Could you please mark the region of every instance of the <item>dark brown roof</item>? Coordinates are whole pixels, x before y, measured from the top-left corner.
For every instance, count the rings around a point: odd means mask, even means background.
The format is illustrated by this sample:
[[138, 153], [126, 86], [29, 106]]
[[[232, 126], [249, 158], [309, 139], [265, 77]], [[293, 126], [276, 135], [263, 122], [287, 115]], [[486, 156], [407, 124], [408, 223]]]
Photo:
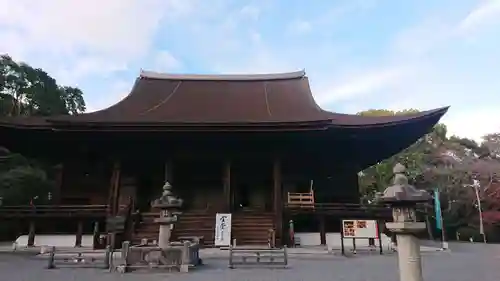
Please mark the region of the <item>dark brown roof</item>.
[[46, 121], [47, 117], [35, 116], [17, 116], [13, 117], [4, 117], [0, 118], [0, 127], [28, 127], [40, 128], [48, 126], [50, 126], [49, 122]]
[[42, 120], [22, 119], [1, 120], [0, 124], [44, 126], [48, 124], [74, 124], [115, 125], [119, 126], [149, 124], [169, 126], [190, 125], [205, 126], [228, 125], [262, 125], [300, 123], [312, 123], [330, 126], [362, 126], [385, 125], [439, 115], [439, 119], [448, 109], [444, 108], [403, 116], [372, 117], [333, 113], [321, 109], [314, 100], [304, 71], [290, 73], [259, 75], [171, 75], [143, 71], [136, 81], [129, 95], [118, 103], [104, 110], [73, 116], [58, 116]]

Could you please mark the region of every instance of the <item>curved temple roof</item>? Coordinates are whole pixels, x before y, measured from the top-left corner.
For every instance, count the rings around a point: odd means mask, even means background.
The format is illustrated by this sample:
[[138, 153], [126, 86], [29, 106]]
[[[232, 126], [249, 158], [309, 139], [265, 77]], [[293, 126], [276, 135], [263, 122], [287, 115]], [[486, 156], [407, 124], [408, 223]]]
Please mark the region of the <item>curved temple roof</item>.
[[399, 116], [373, 117], [334, 113], [323, 110], [316, 104], [310, 89], [308, 79], [303, 71], [273, 74], [229, 75], [191, 75], [165, 74], [146, 71], [141, 71], [129, 95], [115, 105], [100, 111], [73, 116], [57, 116], [41, 120], [37, 118], [5, 120], [0, 120], [0, 125], [26, 125], [39, 126], [44, 125], [71, 124], [80, 125], [89, 124], [107, 126], [147, 125], [164, 126], [175, 125], [217, 126], [223, 125], [246, 126], [298, 124], [321, 124], [321, 126], [345, 126], [350, 127], [377, 126], [417, 120], [431, 117], [439, 119], [446, 111], [447, 107], [411, 115]]

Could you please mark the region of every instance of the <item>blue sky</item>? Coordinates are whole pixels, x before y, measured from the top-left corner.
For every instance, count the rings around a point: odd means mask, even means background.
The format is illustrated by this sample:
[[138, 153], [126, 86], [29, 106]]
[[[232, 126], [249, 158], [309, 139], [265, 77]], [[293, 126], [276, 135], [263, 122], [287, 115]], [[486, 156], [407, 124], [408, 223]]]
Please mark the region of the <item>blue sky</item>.
[[89, 110], [97, 110], [111, 105], [126, 95], [141, 69], [175, 73], [262, 73], [292, 71], [304, 68], [308, 74], [315, 98], [323, 108], [334, 111], [352, 113], [371, 108], [403, 109], [407, 108], [428, 109], [446, 105], [453, 106], [444, 120], [452, 133], [477, 139], [484, 133], [500, 131], [500, 120], [496, 111], [500, 110], [500, 0], [333, 0], [329, 1], [267, 0], [81, 0], [50, 0], [40, 1], [18, 0], [0, 0], [0, 51], [48, 71], [61, 83], [78, 86], [84, 91]]

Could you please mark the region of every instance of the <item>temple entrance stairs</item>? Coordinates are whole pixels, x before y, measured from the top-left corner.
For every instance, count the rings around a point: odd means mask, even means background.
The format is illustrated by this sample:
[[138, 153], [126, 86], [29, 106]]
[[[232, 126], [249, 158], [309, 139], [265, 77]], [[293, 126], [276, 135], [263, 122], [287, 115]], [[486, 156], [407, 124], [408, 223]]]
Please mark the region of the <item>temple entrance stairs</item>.
[[[172, 235], [172, 240], [176, 240], [180, 237], [185, 237], [194, 236], [203, 237], [205, 247], [206, 246], [210, 246], [214, 244], [215, 226], [215, 214], [203, 211], [188, 211], [183, 213], [179, 216], [179, 220], [175, 225]], [[149, 241], [158, 240], [159, 230], [159, 225], [153, 221], [154, 219], [159, 217], [159, 211], [154, 212], [146, 212], [141, 214], [142, 218], [137, 227], [134, 235], [133, 244], [139, 244], [144, 237]]]
[[[273, 214], [269, 212], [251, 211], [235, 212], [232, 217], [232, 238], [236, 239], [237, 245], [268, 245], [269, 230], [274, 229]], [[180, 237], [198, 236], [203, 238], [204, 245], [210, 247], [214, 245], [215, 227], [215, 213], [203, 211], [188, 211], [181, 214], [173, 230], [172, 239], [176, 241]], [[150, 242], [158, 239], [159, 229], [159, 225], [154, 222], [155, 218], [159, 217], [159, 212], [146, 212], [141, 214], [142, 219], [137, 226], [132, 242], [134, 244], [139, 244], [143, 238], [147, 238]], [[279, 238], [277, 237], [277, 243], [279, 243]]]
[[153, 221], [154, 219], [159, 217], [159, 212], [142, 212], [140, 216], [140, 221], [136, 222], [136, 225], [134, 233], [132, 237], [132, 244], [136, 245], [141, 243], [141, 239], [146, 239], [150, 242], [158, 239], [159, 229], [159, 225]]
[[208, 247], [213, 246], [214, 242], [215, 230], [215, 213], [208, 212], [204, 211], [189, 211], [180, 215], [179, 221], [177, 223], [174, 228], [173, 235], [173, 240], [178, 239], [181, 237], [188, 237], [192, 236], [203, 237], [203, 244]]
[[236, 241], [237, 245], [258, 245], [263, 246], [268, 244], [269, 234], [269, 230], [274, 229], [274, 217], [271, 212], [251, 211], [243, 211], [241, 212], [233, 213], [232, 220], [232, 236]]

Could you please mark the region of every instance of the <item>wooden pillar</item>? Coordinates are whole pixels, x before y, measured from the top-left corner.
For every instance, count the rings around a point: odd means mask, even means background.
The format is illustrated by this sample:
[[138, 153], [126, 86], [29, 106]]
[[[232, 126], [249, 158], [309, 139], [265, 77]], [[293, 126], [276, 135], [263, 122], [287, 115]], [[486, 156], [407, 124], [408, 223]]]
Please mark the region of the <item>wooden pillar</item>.
[[326, 239], [325, 222], [325, 217], [324, 215], [320, 215], [319, 218], [319, 225], [320, 237], [320, 241], [321, 245], [326, 245]]
[[113, 195], [114, 199], [114, 215], [117, 215], [119, 210], [119, 205], [120, 187], [121, 169], [121, 165], [118, 161], [115, 165], [116, 165], [116, 173], [114, 183], [114, 191]]
[[[115, 161], [113, 164], [111, 179], [109, 197], [108, 205], [109, 203], [108, 213], [108, 217], [113, 217], [117, 216], [119, 208], [119, 198], [120, 184], [121, 164], [119, 161]], [[109, 232], [109, 228], [105, 230], [108, 231], [107, 244], [114, 249], [116, 238], [116, 231]]]
[[164, 177], [164, 182], [168, 182], [167, 181], [171, 184], [172, 184], [173, 177], [172, 162], [173, 161], [168, 160], [166, 162], [165, 160]]
[[61, 202], [61, 195], [63, 187], [63, 186], [64, 164], [60, 163], [62, 164], [59, 164], [54, 167], [55, 171], [55, 186], [54, 193], [52, 197], [52, 200], [53, 204], [60, 204]]
[[83, 230], [83, 221], [79, 220], [77, 225], [77, 229], [75, 241], [75, 247], [81, 247], [82, 242]]
[[29, 223], [29, 230], [27, 246], [30, 247], [31, 247], [35, 245], [35, 222], [36, 221], [32, 220]]
[[231, 187], [231, 163], [228, 159], [224, 164], [223, 177], [223, 192], [225, 200], [225, 204], [224, 209], [225, 212], [232, 212]]
[[100, 237], [99, 226], [99, 222], [95, 222], [94, 224], [93, 235], [93, 249], [98, 249], [100, 246]]
[[116, 216], [118, 212], [119, 206], [118, 207], [119, 198], [120, 176], [121, 170], [120, 172], [121, 167], [119, 166], [121, 166], [119, 161], [115, 161], [113, 165], [111, 178], [110, 181], [110, 187], [109, 198], [108, 202], [109, 206], [108, 212], [109, 210], [109, 216]]
[[275, 220], [276, 233], [276, 237], [282, 240], [282, 227], [283, 229], [282, 222], [282, 196], [281, 187], [282, 183], [281, 176], [281, 165], [280, 161], [277, 157], [273, 163], [273, 208]]

